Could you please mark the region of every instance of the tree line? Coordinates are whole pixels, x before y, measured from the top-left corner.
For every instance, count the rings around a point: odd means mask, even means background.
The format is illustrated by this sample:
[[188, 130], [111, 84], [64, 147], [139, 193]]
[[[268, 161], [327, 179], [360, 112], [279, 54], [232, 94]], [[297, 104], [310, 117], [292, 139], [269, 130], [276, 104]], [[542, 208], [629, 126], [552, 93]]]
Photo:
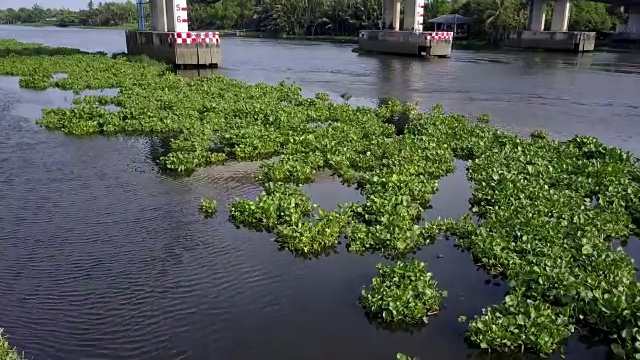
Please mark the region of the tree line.
[[[312, 36], [317, 35], [356, 36], [359, 30], [380, 29], [382, 25], [382, 0], [190, 0], [190, 19], [194, 28], [253, 29], [267, 32], [277, 35]], [[525, 29], [528, 17], [528, 0], [430, 0], [425, 5], [425, 30], [429, 30], [427, 20], [446, 14], [459, 14], [469, 19], [469, 34], [472, 38], [493, 40], [500, 40], [507, 31]], [[572, 0], [569, 29], [577, 31], [609, 31], [626, 20], [622, 8], [584, 0]], [[553, 1], [547, 1], [547, 29], [550, 25], [553, 9]]]
[[[266, 32], [273, 36], [356, 36], [359, 30], [378, 29], [382, 27], [382, 0], [188, 0], [190, 29], [246, 29]], [[429, 30], [426, 21], [444, 14], [459, 14], [469, 19], [469, 35], [474, 38], [492, 41], [500, 40], [507, 31], [525, 28], [528, 16], [528, 0], [430, 0], [425, 6], [425, 30]], [[124, 3], [107, 2], [95, 4], [90, 0], [86, 9], [77, 11], [65, 9], [46, 9], [38, 5], [28, 8], [0, 10], [0, 23], [10, 24], [23, 23], [38, 23], [53, 19], [61, 25], [115, 26], [137, 22], [137, 5], [131, 0]], [[592, 31], [610, 31], [616, 24], [625, 22], [625, 16], [619, 7], [583, 0], [572, 0], [569, 30]], [[550, 21], [554, 3], [550, 0], [547, 5], [547, 21]]]
[[89, 1], [86, 9], [76, 11], [68, 9], [60, 9], [44, 8], [38, 4], [34, 5], [30, 8], [8, 9], [0, 9], [0, 23], [5, 24], [44, 24], [48, 23], [60, 26], [72, 26], [76, 25], [87, 26], [119, 26], [125, 24], [137, 23], [137, 6], [131, 0], [123, 3], [113, 2], [99, 2], [95, 5], [93, 1]]

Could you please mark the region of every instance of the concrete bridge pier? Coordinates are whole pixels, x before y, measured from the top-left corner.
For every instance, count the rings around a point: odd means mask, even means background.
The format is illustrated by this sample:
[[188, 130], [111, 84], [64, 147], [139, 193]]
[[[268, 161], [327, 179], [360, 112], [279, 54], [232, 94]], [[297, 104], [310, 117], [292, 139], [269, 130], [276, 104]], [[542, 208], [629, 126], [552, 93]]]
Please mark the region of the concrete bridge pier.
[[595, 40], [596, 36], [595, 32], [574, 32], [568, 31], [569, 18], [570, 14], [570, 0], [555, 0], [551, 27], [550, 31], [545, 31], [545, 22], [546, 0], [530, 0], [529, 15], [527, 30], [512, 31], [508, 33], [504, 42], [505, 46], [521, 48], [540, 49], [560, 51], [577, 52], [593, 51], [595, 44]]
[[555, 0], [554, 9], [552, 17], [551, 31], [562, 32], [568, 31], [569, 18], [570, 14], [570, 4], [569, 0]]
[[383, 5], [383, 29], [394, 30], [400, 30], [401, 6], [401, 0], [384, 0]]
[[[186, 0], [149, 0], [150, 7], [151, 27], [150, 32], [143, 28], [136, 31], [126, 31], [127, 52], [136, 55], [146, 55], [157, 60], [180, 66], [201, 67], [218, 67], [221, 61], [219, 32], [190, 32], [188, 28], [188, 9]], [[144, 19], [144, 14], [140, 14], [139, 18]], [[138, 0], [139, 3], [144, 0]]]
[[640, 38], [640, 5], [633, 5], [628, 7], [628, 20], [626, 30], [629, 33], [637, 34]]
[[[613, 43], [620, 43], [635, 44], [637, 47], [640, 43], [640, 0], [628, 0], [633, 2], [631, 3], [621, 3], [625, 10], [628, 16], [627, 24], [620, 24], [616, 26], [616, 30], [611, 39]], [[617, 6], [620, 3], [616, 3]]]
[[402, 4], [400, 0], [383, 0], [383, 30], [375, 30], [359, 31], [358, 52], [371, 52], [410, 55], [424, 57], [446, 57], [450, 55], [453, 36], [453, 32], [423, 32], [424, 0], [404, 0], [404, 20], [401, 25], [401, 8]]
[[544, 29], [546, 17], [546, 0], [531, 0], [529, 6], [529, 15], [528, 22], [527, 26], [528, 30], [535, 31], [543, 31]]

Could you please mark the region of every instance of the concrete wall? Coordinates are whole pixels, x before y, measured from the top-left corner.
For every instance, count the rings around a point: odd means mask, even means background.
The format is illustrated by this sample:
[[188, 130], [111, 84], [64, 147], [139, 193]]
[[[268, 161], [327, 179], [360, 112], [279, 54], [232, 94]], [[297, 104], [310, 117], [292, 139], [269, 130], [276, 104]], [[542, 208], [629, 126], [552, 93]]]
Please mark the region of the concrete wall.
[[452, 40], [428, 40], [426, 33], [420, 33], [408, 31], [367, 30], [360, 32], [358, 49], [365, 52], [371, 52], [420, 56], [449, 56], [451, 52]]
[[169, 33], [165, 32], [139, 31], [134, 31], [130, 30], [125, 33], [128, 53], [134, 55], [146, 55], [153, 59], [175, 65], [212, 66], [220, 66], [221, 62], [221, 57], [220, 48], [214, 44], [175, 44], [169, 40]]
[[452, 48], [452, 40], [431, 40], [430, 43], [429, 55], [432, 56], [442, 57], [446, 57], [450, 56]]
[[542, 31], [525, 31], [513, 31], [508, 34], [504, 45], [513, 47], [539, 49], [576, 52], [593, 51], [595, 43], [595, 32], [564, 32]]

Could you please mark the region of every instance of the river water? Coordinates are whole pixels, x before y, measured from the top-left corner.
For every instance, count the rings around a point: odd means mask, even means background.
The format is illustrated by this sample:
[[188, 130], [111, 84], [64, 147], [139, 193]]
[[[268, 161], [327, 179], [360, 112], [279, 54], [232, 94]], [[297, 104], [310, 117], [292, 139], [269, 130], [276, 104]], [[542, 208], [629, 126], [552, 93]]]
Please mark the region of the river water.
[[[16, 78], [0, 77], [0, 323], [13, 343], [35, 359], [374, 359], [392, 359], [398, 351], [425, 359], [525, 359], [525, 355], [491, 356], [468, 348], [463, 341], [465, 326], [456, 322], [458, 315], [471, 317], [503, 297], [506, 285], [476, 270], [469, 255], [455, 250], [451, 242], [441, 241], [419, 253], [448, 295], [444, 309], [422, 330], [411, 334], [386, 332], [370, 324], [356, 303], [361, 286], [369, 283], [381, 258], [344, 253], [313, 261], [300, 260], [285, 252], [278, 252], [269, 235], [235, 228], [227, 221], [226, 205], [236, 197], [255, 198], [261, 189], [250, 179], [256, 164], [234, 164], [202, 170], [183, 180], [160, 175], [150, 159], [155, 147], [149, 140], [126, 138], [74, 138], [42, 130], [34, 123], [43, 108], [69, 105], [71, 94], [57, 90], [38, 92], [19, 89]], [[373, 104], [378, 97], [392, 96], [419, 101], [424, 109], [441, 102], [447, 110], [469, 114], [489, 113], [495, 125], [523, 135], [541, 127], [558, 139], [578, 133], [596, 135], [606, 143], [640, 154], [640, 55], [603, 53], [568, 55], [542, 53], [454, 51], [450, 59], [429, 62], [405, 58], [357, 55], [346, 45], [251, 39], [223, 38], [223, 66], [218, 72], [250, 82], [277, 82], [283, 79], [300, 84], [307, 95], [322, 90], [337, 99], [344, 91], [352, 94], [354, 103]], [[125, 51], [124, 31], [18, 27], [2, 26], [0, 37], [96, 51], [116, 52]], [[458, 217], [467, 211], [471, 191], [464, 177], [464, 163], [458, 162], [458, 171], [444, 179], [426, 217], [447, 216]], [[328, 176], [304, 187], [316, 202], [327, 209], [360, 198], [356, 191], [344, 187]], [[568, 359], [606, 359], [608, 349], [574, 335], [565, 351]], [[220, 203], [218, 218], [204, 221], [196, 210], [200, 197], [215, 197]], [[640, 248], [634, 241], [627, 249], [636, 258]]]

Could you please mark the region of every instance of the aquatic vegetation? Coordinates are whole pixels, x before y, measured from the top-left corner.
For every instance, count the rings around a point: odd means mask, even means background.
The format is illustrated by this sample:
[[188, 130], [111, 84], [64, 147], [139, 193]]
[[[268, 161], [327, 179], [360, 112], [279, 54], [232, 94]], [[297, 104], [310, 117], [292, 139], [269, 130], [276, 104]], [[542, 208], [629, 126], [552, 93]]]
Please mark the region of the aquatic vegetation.
[[432, 278], [432, 274], [426, 271], [427, 264], [415, 259], [400, 261], [393, 264], [377, 264], [378, 274], [373, 280], [369, 289], [363, 288], [361, 297], [358, 302], [373, 317], [388, 322], [408, 324], [421, 322], [428, 323], [428, 316], [438, 313], [442, 299], [446, 297], [446, 293], [437, 289], [437, 284]]
[[216, 200], [203, 198], [201, 201], [199, 209], [200, 213], [206, 218], [210, 218], [216, 215], [217, 211], [217, 202]]
[[398, 353], [396, 356], [396, 360], [420, 360], [416, 357], [411, 357], [406, 355], [402, 353]]
[[479, 344], [480, 348], [502, 351], [520, 351], [525, 350], [542, 355], [549, 355], [559, 347], [573, 331], [574, 327], [570, 318], [570, 307], [558, 308], [544, 302], [535, 301], [526, 299], [520, 294], [507, 295], [503, 304], [495, 305], [483, 310], [483, 314], [472, 321], [469, 325], [468, 337], [474, 343]]
[[3, 329], [0, 329], [0, 360], [20, 360], [24, 359], [24, 356], [18, 352], [15, 348], [11, 347], [7, 341], [3, 337]]
[[[20, 86], [33, 89], [56, 88], [75, 92], [74, 107], [44, 110], [39, 126], [75, 136], [104, 135], [144, 136], [162, 140], [167, 145], [156, 161], [161, 169], [187, 175], [201, 167], [233, 161], [262, 160], [261, 169], [255, 178], [264, 188], [256, 200], [237, 199], [229, 205], [230, 220], [237, 226], [273, 233], [277, 246], [307, 259], [334, 253], [342, 240], [351, 254], [379, 253], [394, 265], [378, 265], [379, 274], [359, 302], [383, 322], [425, 323], [425, 316], [439, 309], [442, 295], [420, 261], [407, 257], [444, 236], [452, 236], [458, 247], [469, 252], [476, 265], [508, 282], [511, 289], [502, 303], [490, 307], [469, 321], [468, 342], [489, 351], [526, 351], [546, 355], [560, 348], [576, 327], [595, 330], [611, 337], [613, 351], [631, 358], [640, 358], [640, 290], [633, 261], [617, 243], [637, 233], [640, 222], [640, 172], [636, 156], [604, 145], [594, 138], [580, 135], [566, 141], [556, 141], [539, 129], [525, 139], [490, 126], [488, 114], [474, 119], [444, 112], [440, 105], [423, 114], [415, 105], [387, 99], [374, 108], [331, 101], [327, 93], [304, 99], [298, 85], [249, 84], [219, 76], [191, 80], [178, 77], [159, 65], [133, 62], [128, 58], [41, 48], [0, 39], [0, 75], [20, 76]], [[467, 160], [467, 177], [474, 188], [469, 213], [460, 219], [422, 220], [442, 177], [455, 171], [454, 159]], [[341, 205], [331, 212], [318, 207], [301, 188], [326, 170], [365, 196], [362, 202]], [[78, 95], [86, 89], [119, 89], [115, 96]]]

